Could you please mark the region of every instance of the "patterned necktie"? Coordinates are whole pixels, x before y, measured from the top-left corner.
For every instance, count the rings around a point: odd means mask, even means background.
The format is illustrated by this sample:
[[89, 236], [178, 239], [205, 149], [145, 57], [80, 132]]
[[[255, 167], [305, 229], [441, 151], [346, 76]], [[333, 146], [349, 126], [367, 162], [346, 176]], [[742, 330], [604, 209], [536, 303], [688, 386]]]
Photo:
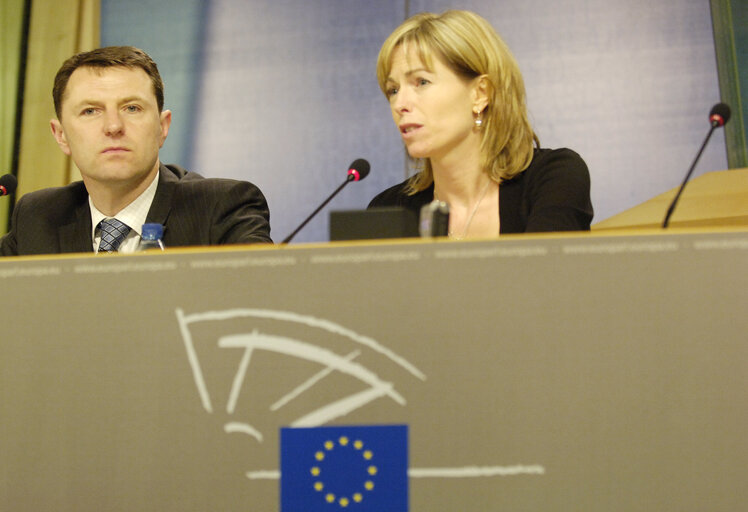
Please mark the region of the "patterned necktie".
[[101, 230], [101, 240], [98, 251], [99, 253], [104, 252], [116, 252], [121, 244], [130, 232], [130, 227], [115, 218], [106, 218], [100, 222], [99, 226]]

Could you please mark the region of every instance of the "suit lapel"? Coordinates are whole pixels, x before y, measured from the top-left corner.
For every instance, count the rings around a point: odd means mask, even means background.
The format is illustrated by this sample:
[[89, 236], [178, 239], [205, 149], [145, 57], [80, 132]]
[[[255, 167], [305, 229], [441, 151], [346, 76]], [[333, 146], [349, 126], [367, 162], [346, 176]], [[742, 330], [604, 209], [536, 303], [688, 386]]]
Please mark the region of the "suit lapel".
[[74, 217], [69, 224], [61, 225], [58, 231], [59, 235], [60, 252], [67, 253], [93, 252], [93, 245], [91, 236], [92, 230], [91, 215], [88, 203], [88, 199], [86, 194], [86, 199], [76, 208]]
[[146, 222], [151, 223], [157, 223], [164, 226], [164, 233], [166, 233], [167, 227], [167, 220], [172, 208], [174, 194], [178, 180], [177, 176], [166, 166], [161, 163], [159, 175], [159, 181], [155, 195], [147, 216]]

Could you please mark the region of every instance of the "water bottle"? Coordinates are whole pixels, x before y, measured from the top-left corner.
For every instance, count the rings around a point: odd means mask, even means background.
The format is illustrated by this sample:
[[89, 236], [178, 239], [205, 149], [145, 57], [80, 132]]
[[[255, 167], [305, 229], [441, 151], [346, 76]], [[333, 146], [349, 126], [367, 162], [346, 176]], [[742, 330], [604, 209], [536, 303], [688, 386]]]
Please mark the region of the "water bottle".
[[141, 240], [138, 247], [138, 251], [157, 250], [163, 251], [165, 247], [162, 240], [163, 234], [163, 227], [161, 224], [153, 223], [147, 223], [142, 225], [141, 236]]
[[422, 207], [420, 211], [420, 216], [419, 229], [421, 237], [448, 237], [450, 209], [447, 203], [439, 200], [435, 200], [430, 203]]

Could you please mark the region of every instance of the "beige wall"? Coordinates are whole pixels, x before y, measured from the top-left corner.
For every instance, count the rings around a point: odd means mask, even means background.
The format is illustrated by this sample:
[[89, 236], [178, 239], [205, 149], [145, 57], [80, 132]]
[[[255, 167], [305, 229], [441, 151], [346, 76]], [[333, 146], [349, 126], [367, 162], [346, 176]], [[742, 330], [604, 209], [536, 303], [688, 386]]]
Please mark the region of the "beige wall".
[[[23, 0], [4, 0], [0, 5], [0, 24], [3, 28], [0, 32], [0, 56], [3, 71], [0, 75], [0, 176], [10, 171], [12, 166], [17, 94], [18, 71], [23, 10]], [[5, 232], [7, 224], [8, 208], [10, 203], [9, 198], [1, 198], [0, 203], [0, 234]]]
[[95, 48], [99, 42], [99, 29], [100, 7], [99, 0], [56, 0], [52, 1], [33, 2], [32, 7], [21, 140], [21, 151], [19, 163], [19, 180], [18, 197], [27, 192], [50, 186], [60, 186], [79, 178], [79, 173], [68, 157], [60, 152], [50, 133], [49, 121], [54, 115], [51, 93], [54, 76], [62, 62], [75, 53]]
[[[63, 185], [79, 178], [80, 174], [67, 156], [59, 151], [50, 133], [49, 121], [54, 115], [51, 92], [54, 75], [63, 61], [74, 53], [99, 46], [100, 0], [47, 0], [32, 2], [26, 67], [18, 168], [19, 184], [16, 197], [40, 188]], [[20, 59], [21, 34], [23, 19], [23, 0], [4, 0], [0, 9], [3, 28], [0, 41], [4, 72], [0, 84], [0, 99], [2, 107], [2, 136], [0, 142], [0, 173], [10, 171], [12, 162], [16, 113], [17, 88]], [[2, 200], [7, 204], [0, 204], [0, 233], [4, 233], [7, 225], [8, 200]]]

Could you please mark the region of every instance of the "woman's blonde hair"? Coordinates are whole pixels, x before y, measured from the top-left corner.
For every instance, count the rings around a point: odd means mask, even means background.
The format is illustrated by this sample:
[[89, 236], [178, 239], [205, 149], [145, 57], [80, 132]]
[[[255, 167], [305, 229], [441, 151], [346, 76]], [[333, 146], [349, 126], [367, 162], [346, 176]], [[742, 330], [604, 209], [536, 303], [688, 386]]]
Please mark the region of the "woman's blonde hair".
[[[377, 62], [377, 74], [380, 87], [387, 96], [386, 82], [391, 70], [393, 52], [402, 47], [407, 54], [412, 44], [426, 67], [433, 69], [433, 57], [440, 59], [455, 73], [467, 79], [485, 76], [488, 83], [488, 104], [482, 113], [481, 139], [481, 151], [483, 167], [491, 178], [498, 183], [510, 179], [527, 168], [533, 157], [533, 144], [539, 147], [539, 141], [530, 124], [527, 113], [525, 87], [518, 65], [506, 44], [486, 20], [473, 12], [460, 10], [448, 10], [441, 14], [419, 13], [406, 20], [383, 43]], [[408, 194], [414, 194], [427, 188], [433, 183], [433, 173], [429, 159], [416, 159], [416, 167], [421, 171], [409, 181]]]

